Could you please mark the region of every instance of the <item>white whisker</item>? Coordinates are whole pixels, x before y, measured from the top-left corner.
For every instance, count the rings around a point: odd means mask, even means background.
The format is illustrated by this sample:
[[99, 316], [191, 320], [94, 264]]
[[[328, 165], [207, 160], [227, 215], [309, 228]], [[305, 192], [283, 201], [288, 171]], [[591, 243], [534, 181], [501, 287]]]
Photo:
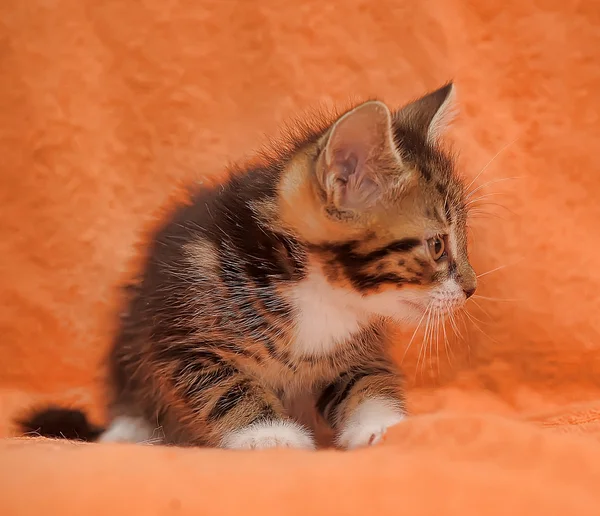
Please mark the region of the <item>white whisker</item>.
[[480, 209], [470, 209], [468, 213], [469, 220], [470, 219], [474, 219], [484, 217], [493, 217], [497, 218], [501, 220], [508, 220], [505, 218], [497, 213]]
[[466, 319], [467, 319], [465, 315], [466, 311], [464, 305], [456, 312], [457, 318], [457, 325], [462, 325], [462, 329], [468, 337], [464, 339], [467, 346], [467, 353], [469, 364], [471, 359], [471, 350], [470, 339], [468, 338], [469, 328]]
[[477, 317], [472, 313], [469, 312], [470, 317], [474, 320], [482, 324], [482, 325], [486, 325], [490, 323], [483, 321]]
[[431, 304], [431, 302], [427, 307], [420, 319], [417, 325], [405, 350], [404, 354], [402, 358], [401, 363], [403, 362], [410, 347], [427, 313]]
[[470, 199], [472, 195], [481, 189], [487, 186], [494, 184], [511, 180], [521, 179], [521, 177], [519, 176], [515, 176], [511, 177], [508, 177], [491, 180], [481, 185], [470, 192], [466, 195], [466, 199]]
[[456, 322], [456, 314], [454, 311], [450, 311], [452, 312], [449, 312], [449, 318], [451, 326], [457, 338], [463, 339], [462, 333], [460, 331]]
[[[447, 358], [448, 356], [448, 345], [449, 345], [445, 321], [446, 323], [446, 318], [445, 316], [442, 325], [444, 341], [444, 348], [446, 352]], [[452, 316], [452, 311], [447, 309], [449, 308], [448, 303], [446, 303], [447, 307], [446, 312], [448, 321], [449, 320], [451, 320]], [[439, 362], [439, 352], [438, 355], [438, 376], [439, 374], [439, 367], [440, 369]]]
[[487, 198], [502, 195], [507, 195], [507, 193], [505, 192], [489, 192], [491, 193], [484, 194], [474, 199], [468, 200], [470, 201], [465, 204], [467, 207], [475, 203]]
[[487, 275], [505, 268], [511, 266], [518, 264], [522, 259], [517, 261], [510, 264], [506, 264], [485, 272], [478, 275], [477, 276], [478, 279]]
[[[483, 207], [497, 207], [502, 209], [508, 212], [512, 215], [516, 216], [516, 214], [513, 210], [502, 204], [501, 204], [494, 202], [488, 201], [484, 201], [474, 205], [474, 208], [468, 208], [468, 214], [470, 214], [478, 209], [478, 207], [481, 211]], [[492, 212], [487, 211], [490, 213]]]
[[518, 299], [501, 298], [489, 297], [476, 294], [472, 296], [474, 297], [473, 298], [491, 301], [506, 302], [513, 302], [522, 301]]
[[481, 170], [473, 179], [466, 188], [467, 191], [475, 182], [485, 171], [494, 161], [498, 156], [519, 139], [519, 137], [517, 137], [506, 144], [502, 147], [500, 149], [486, 164]]
[[475, 299], [471, 299], [472, 303], [480, 309], [487, 317], [492, 318], [488, 311], [479, 304]]
[[439, 319], [439, 311], [437, 308], [434, 312], [433, 332], [432, 337], [429, 343], [428, 349], [429, 355], [429, 367], [430, 373], [432, 373], [433, 363], [432, 365], [433, 359], [433, 349], [437, 342], [438, 323]]
[[[436, 342], [436, 354], [437, 368], [438, 378], [440, 374], [440, 368], [439, 347], [439, 338]], [[440, 312], [440, 323], [441, 329], [440, 334], [443, 330], [443, 335], [445, 335], [445, 318], [441, 311]]]
[[500, 345], [499, 344], [496, 340], [491, 337], [485, 332], [483, 331], [476, 321], [477, 319], [473, 317], [473, 315], [468, 312], [469, 311], [464, 310], [464, 314], [466, 315], [477, 330], [481, 333], [487, 338], [496, 344]]
[[[425, 345], [428, 340], [431, 326], [431, 318], [433, 305], [431, 304], [427, 307], [426, 318], [426, 322], [424, 334], [422, 342], [420, 348], [415, 370], [415, 379], [416, 381], [416, 376], [420, 368], [419, 366], [421, 363], [421, 357], [424, 351]], [[422, 372], [422, 365], [421, 370]]]

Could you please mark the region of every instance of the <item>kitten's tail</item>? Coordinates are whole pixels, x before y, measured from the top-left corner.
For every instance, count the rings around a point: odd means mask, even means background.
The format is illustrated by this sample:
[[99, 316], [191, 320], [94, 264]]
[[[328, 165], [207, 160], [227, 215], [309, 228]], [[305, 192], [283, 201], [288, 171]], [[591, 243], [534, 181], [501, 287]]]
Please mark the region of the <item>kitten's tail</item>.
[[37, 410], [23, 419], [16, 422], [23, 433], [29, 435], [92, 442], [97, 440], [99, 436], [103, 433], [104, 429], [94, 425], [89, 422], [84, 412], [80, 410], [55, 407], [49, 407], [41, 410]]

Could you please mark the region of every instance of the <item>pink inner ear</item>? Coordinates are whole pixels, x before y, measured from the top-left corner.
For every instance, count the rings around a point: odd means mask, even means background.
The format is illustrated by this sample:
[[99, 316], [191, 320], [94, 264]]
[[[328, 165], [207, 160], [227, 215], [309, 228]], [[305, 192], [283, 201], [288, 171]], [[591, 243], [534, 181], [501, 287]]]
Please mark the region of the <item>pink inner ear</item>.
[[369, 167], [373, 166], [366, 163], [365, 157], [360, 158], [353, 154], [345, 155], [338, 153], [334, 158], [330, 170], [335, 191], [334, 197], [337, 205], [341, 208], [354, 210], [367, 209], [372, 206], [377, 200], [379, 193], [379, 187], [375, 181], [370, 177], [374, 174], [369, 173]]
[[356, 155], [352, 154], [343, 155], [339, 152], [334, 158], [332, 164], [332, 172], [336, 180], [340, 180], [344, 183], [348, 182], [350, 177], [356, 175], [356, 172], [360, 165], [364, 162], [364, 157], [361, 161]]
[[379, 102], [368, 102], [356, 108], [341, 118], [334, 127], [327, 146], [328, 161], [330, 164], [333, 157], [337, 159], [340, 155], [344, 159], [351, 155], [355, 156], [360, 163], [367, 160], [370, 154], [376, 154], [389, 146], [391, 126], [391, 116], [386, 106]]
[[345, 190], [339, 199], [345, 207], [355, 210], [361, 209], [366, 210], [375, 205], [379, 198], [380, 190], [379, 186], [366, 174], [353, 173], [350, 177], [345, 186]]
[[385, 105], [379, 102], [368, 102], [358, 107], [340, 119], [332, 130], [325, 152], [326, 172], [328, 178], [326, 182], [333, 190], [334, 201], [339, 208], [356, 210], [369, 208], [376, 202], [380, 191], [376, 178], [378, 158], [385, 153], [389, 156], [391, 139], [391, 124], [389, 111]]

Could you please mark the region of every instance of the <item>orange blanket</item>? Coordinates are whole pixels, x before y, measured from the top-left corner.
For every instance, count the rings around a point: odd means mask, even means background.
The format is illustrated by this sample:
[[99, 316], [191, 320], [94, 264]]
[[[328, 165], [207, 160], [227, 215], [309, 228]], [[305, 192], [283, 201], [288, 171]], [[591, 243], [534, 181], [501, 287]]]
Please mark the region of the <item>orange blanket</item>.
[[0, 514], [105, 514], [475, 514], [598, 514], [600, 503], [600, 314], [599, 220], [600, 12], [594, 2], [498, 0], [360, 1], [229, 1], [7, 0], [0, 4], [0, 301], [0, 436], [15, 435], [14, 419], [32, 407], [49, 401], [83, 407], [96, 423], [104, 418], [100, 363], [114, 331], [118, 285], [136, 269], [137, 245], [184, 182], [217, 179], [227, 163], [247, 157], [286, 119], [310, 107], [376, 96], [395, 106], [454, 77], [463, 113], [451, 134], [467, 182], [473, 180], [481, 196], [472, 225], [473, 263], [481, 275], [479, 291], [461, 328], [462, 338], [423, 349], [420, 334], [405, 354], [410, 335], [398, 335], [397, 355], [407, 373], [409, 406], [414, 417], [391, 432], [383, 445], [353, 453], [276, 451], [250, 453], [7, 439], [0, 442]]

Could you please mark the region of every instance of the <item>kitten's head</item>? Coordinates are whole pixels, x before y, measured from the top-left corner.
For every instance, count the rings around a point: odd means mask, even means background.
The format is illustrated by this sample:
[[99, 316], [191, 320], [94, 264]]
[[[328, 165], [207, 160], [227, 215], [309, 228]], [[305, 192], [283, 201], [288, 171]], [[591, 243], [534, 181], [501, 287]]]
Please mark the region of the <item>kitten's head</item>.
[[406, 320], [419, 320], [426, 311], [446, 312], [461, 307], [476, 289], [476, 276], [468, 260], [464, 186], [455, 173], [451, 157], [440, 148], [437, 141], [451, 114], [453, 98], [453, 85], [447, 85], [393, 113], [380, 101], [368, 101], [344, 114], [309, 149], [302, 152], [292, 161], [281, 183], [282, 212], [309, 243], [310, 259], [325, 275], [330, 284], [347, 288], [360, 295], [361, 303], [371, 312]]

